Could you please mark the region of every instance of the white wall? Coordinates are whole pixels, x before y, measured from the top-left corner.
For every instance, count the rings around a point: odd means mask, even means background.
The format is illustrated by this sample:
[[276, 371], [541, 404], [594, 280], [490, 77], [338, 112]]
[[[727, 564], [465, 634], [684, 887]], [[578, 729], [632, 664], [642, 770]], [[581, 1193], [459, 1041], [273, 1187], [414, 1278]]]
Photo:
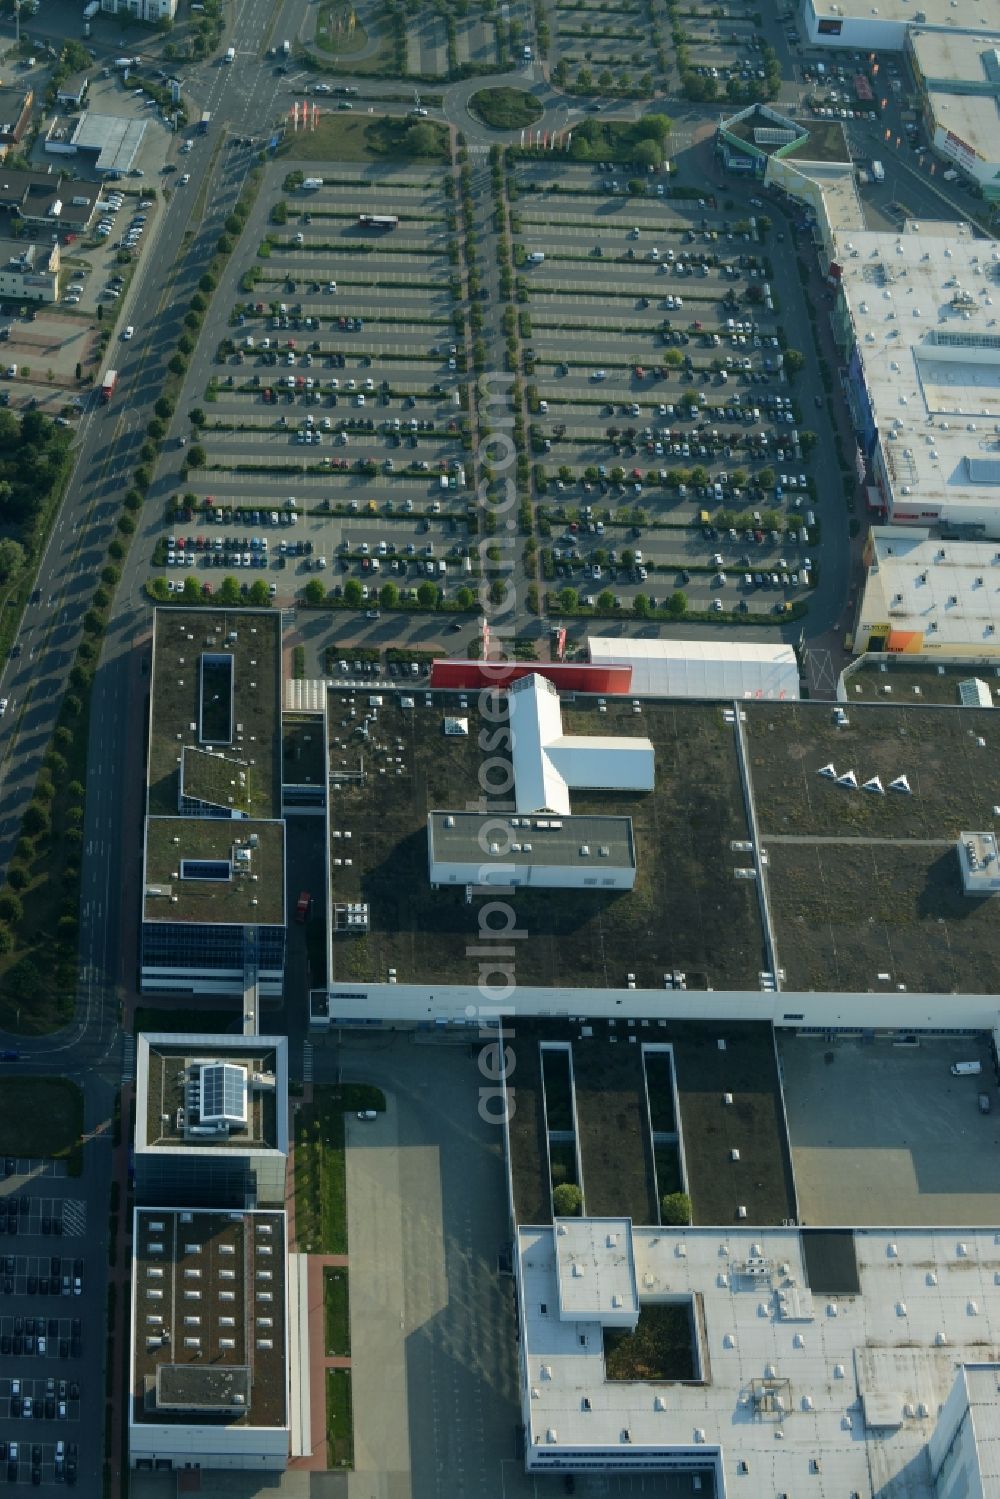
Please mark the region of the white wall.
[[817, 20], [811, 4], [807, 3], [805, 10], [805, 25], [810, 44], [834, 49], [881, 50], [894, 50], [901, 51], [904, 47], [908, 24], [905, 20], [888, 20], [862, 14], [852, 16], [848, 13], [843, 16], [841, 33], [837, 36], [819, 33]]
[[511, 886], [543, 888], [582, 888], [592, 886], [621, 889], [633, 889], [637, 872], [634, 868], [615, 866], [604, 860], [593, 860], [578, 867], [518, 864], [516, 854], [498, 865], [493, 865], [479, 860], [469, 863], [442, 860], [430, 863], [429, 878], [432, 885], [487, 885], [504, 888]]
[[202, 1425], [195, 1423], [169, 1425], [131, 1424], [129, 1446], [130, 1465], [134, 1467], [138, 1459], [170, 1459], [177, 1468], [189, 1463], [203, 1468], [254, 1469], [260, 1471], [283, 1471], [287, 1465], [289, 1434], [288, 1428], [258, 1428], [239, 1426]]
[[[518, 987], [512, 996], [469, 985], [353, 984], [349, 981], [330, 987], [332, 1023], [365, 1020], [433, 1024], [438, 1021], [475, 1026], [499, 1011], [515, 1016], [613, 1018], [623, 1025], [629, 1019], [686, 1019], [732, 1021], [761, 1020], [791, 1030], [803, 1027], [920, 1030], [994, 1030], [1000, 1023], [1000, 996], [902, 993], [780, 993], [740, 991]], [[641, 1039], [658, 1039], [652, 1027]]]
[[928, 1454], [935, 1495], [940, 1499], [983, 1499], [983, 1488], [974, 1429], [969, 1409], [968, 1394], [964, 1370], [959, 1368], [951, 1391], [928, 1441]]

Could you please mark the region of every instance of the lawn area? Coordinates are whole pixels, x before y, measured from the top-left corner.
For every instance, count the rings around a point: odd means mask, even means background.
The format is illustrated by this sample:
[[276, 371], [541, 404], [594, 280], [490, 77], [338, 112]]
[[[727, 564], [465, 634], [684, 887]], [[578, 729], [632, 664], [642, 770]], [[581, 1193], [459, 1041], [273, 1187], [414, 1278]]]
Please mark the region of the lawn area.
[[70, 1175], [79, 1175], [82, 1167], [83, 1093], [78, 1087], [67, 1079], [55, 1077], [7, 1078], [0, 1089], [0, 1153], [5, 1155], [65, 1159]]
[[328, 1356], [349, 1356], [351, 1352], [349, 1309], [349, 1281], [347, 1267], [325, 1267], [324, 1272], [324, 1305], [325, 1351]]
[[305, 1252], [347, 1253], [347, 1222], [344, 1111], [370, 1109], [385, 1110], [385, 1099], [382, 1091], [370, 1085], [353, 1084], [342, 1086], [316, 1086], [311, 1104], [300, 1107], [295, 1115], [295, 1202], [297, 1247]]
[[532, 124], [540, 118], [543, 112], [542, 107], [532, 95], [522, 90], [509, 87], [486, 88], [473, 94], [469, 101], [469, 107], [472, 113], [485, 124], [496, 129], [516, 129]]
[[335, 3], [321, 5], [318, 12], [316, 30], [316, 45], [320, 50], [338, 55], [347, 56], [358, 52], [367, 46], [368, 35], [365, 29], [357, 20], [353, 6]]
[[604, 1336], [606, 1378], [610, 1380], [641, 1380], [664, 1381], [692, 1380], [695, 1376], [695, 1361], [693, 1355], [691, 1309], [689, 1301], [679, 1303], [642, 1306], [635, 1331], [631, 1333], [613, 1329], [605, 1329]]
[[449, 147], [447, 130], [435, 123], [424, 119], [415, 124], [406, 120], [386, 117], [373, 118], [346, 112], [321, 113], [315, 130], [288, 133], [277, 154], [301, 161], [354, 161], [436, 159], [447, 160]]
[[326, 1404], [327, 1460], [329, 1469], [353, 1468], [354, 1459], [353, 1438], [353, 1418], [351, 1372], [345, 1369], [327, 1369], [326, 1374]]

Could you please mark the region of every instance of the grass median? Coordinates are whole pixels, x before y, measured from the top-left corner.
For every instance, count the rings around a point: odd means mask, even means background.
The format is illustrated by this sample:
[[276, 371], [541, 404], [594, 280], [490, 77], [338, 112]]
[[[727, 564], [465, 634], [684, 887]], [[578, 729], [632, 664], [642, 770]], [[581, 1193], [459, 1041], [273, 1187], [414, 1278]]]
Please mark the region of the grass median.
[[347, 1214], [345, 1146], [345, 1112], [373, 1109], [383, 1112], [386, 1101], [381, 1090], [365, 1083], [339, 1086], [316, 1086], [311, 1103], [298, 1108], [295, 1117], [295, 1210], [297, 1247], [304, 1252], [343, 1254], [347, 1252]]
[[353, 1468], [354, 1463], [352, 1390], [351, 1371], [346, 1369], [327, 1369], [326, 1374], [326, 1417], [328, 1469]]
[[329, 1267], [324, 1268], [324, 1305], [325, 1351], [328, 1356], [350, 1356], [351, 1348], [349, 1309], [349, 1281], [346, 1267]]
[[13, 1156], [65, 1160], [70, 1175], [79, 1175], [82, 1167], [82, 1143], [84, 1108], [82, 1091], [68, 1079], [55, 1077], [18, 1078], [7, 1076], [0, 1087], [0, 1153]]

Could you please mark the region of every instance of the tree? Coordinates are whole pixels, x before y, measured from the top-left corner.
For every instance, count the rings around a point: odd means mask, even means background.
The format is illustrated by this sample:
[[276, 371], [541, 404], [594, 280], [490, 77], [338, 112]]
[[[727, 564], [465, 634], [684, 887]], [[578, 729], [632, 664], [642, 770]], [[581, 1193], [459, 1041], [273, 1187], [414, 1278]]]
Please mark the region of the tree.
[[818, 440], [816, 433], [810, 430], [805, 430], [800, 435], [800, 445], [804, 456], [808, 458], [814, 450]]
[[683, 591], [677, 590], [671, 594], [666, 603], [667, 612], [673, 617], [678, 618], [682, 616], [687, 612], [688, 604], [687, 598]]
[[403, 137], [403, 148], [407, 154], [419, 157], [436, 157], [442, 155], [441, 139], [437, 129], [431, 124], [422, 122], [409, 127]]
[[599, 610], [604, 611], [609, 611], [614, 609], [614, 594], [609, 590], [605, 589], [598, 595], [596, 603]]
[[680, 1192], [665, 1194], [661, 1201], [661, 1224], [666, 1225], [679, 1226], [691, 1224], [691, 1200], [687, 1193]]
[[206, 416], [204, 410], [199, 407], [191, 408], [189, 415], [189, 419], [192, 426], [199, 429], [204, 427], [206, 423]]
[[680, 352], [676, 347], [670, 347], [664, 355], [664, 363], [669, 367], [675, 369], [681, 366], [683, 362], [683, 357]]
[[22, 865], [12, 863], [8, 870], [8, 882], [13, 889], [20, 890], [25, 889], [29, 882], [29, 874], [27, 869]]
[[461, 610], [466, 611], [472, 609], [475, 603], [475, 596], [470, 588], [464, 585], [458, 589], [455, 597], [457, 606]]
[[[8, 927], [0, 925], [0, 954], [6, 954], [13, 950], [14, 943], [14, 939], [13, 935]], [[97, 311], [101, 311], [100, 305]]]
[[436, 605], [438, 597], [438, 591], [434, 584], [426, 580], [418, 586], [417, 595], [417, 601], [421, 608], [427, 609], [432, 608]]
[[658, 142], [652, 139], [647, 139], [638, 142], [634, 149], [633, 156], [637, 164], [647, 167], [658, 168], [662, 163], [662, 152]]
[[205, 466], [207, 462], [207, 454], [205, 448], [199, 444], [195, 444], [188, 449], [186, 464], [190, 468], [201, 468]]
[[582, 1210], [583, 1198], [581, 1190], [575, 1183], [563, 1183], [555, 1187], [553, 1194], [553, 1207], [557, 1217], [579, 1216]]
[[348, 607], [355, 608], [359, 607], [362, 602], [362, 587], [359, 581], [354, 578], [349, 578], [345, 584], [343, 595], [345, 603]]
[[226, 606], [238, 605], [240, 601], [240, 589], [238, 580], [231, 574], [222, 579], [219, 591], [219, 601]]
[[8, 923], [16, 923], [20, 921], [23, 915], [23, 906], [20, 897], [11, 891], [5, 891], [0, 894], [0, 921]]
[[314, 578], [307, 583], [304, 590], [304, 602], [311, 607], [322, 607], [326, 598], [326, 587], [319, 579]]
[[21, 544], [10, 538], [0, 539], [0, 580], [6, 581], [20, 571], [24, 564], [25, 552]]
[[197, 580], [193, 575], [189, 574], [185, 577], [182, 594], [183, 598], [186, 603], [196, 604], [200, 602], [202, 595], [200, 585]]
[[262, 579], [258, 579], [251, 585], [248, 597], [251, 604], [257, 607], [266, 607], [270, 605], [271, 599], [268, 583]]
[[759, 471], [756, 477], [756, 483], [762, 488], [768, 489], [774, 486], [776, 478], [775, 471], [769, 467], [765, 467]]
[[792, 379], [801, 371], [805, 364], [804, 354], [795, 349], [789, 349], [784, 352], [783, 365], [785, 373]]
[[672, 127], [672, 122], [669, 116], [661, 112], [654, 112], [644, 116], [636, 125], [637, 135], [641, 138], [653, 138], [662, 143], [666, 141]]
[[379, 601], [382, 606], [389, 609], [397, 607], [399, 600], [399, 591], [397, 585], [390, 581], [386, 581], [382, 586], [379, 593]]
[[633, 609], [635, 614], [640, 617], [647, 617], [650, 611], [649, 597], [642, 593], [638, 593], [633, 600]]
[[629, 548], [624, 548], [621, 554], [621, 565], [625, 568], [631, 570], [635, 565], [635, 553], [633, 549]]
[[558, 598], [559, 609], [567, 613], [572, 613], [578, 608], [579, 602], [579, 596], [577, 590], [571, 586], [566, 586], [559, 591]]
[[26, 833], [30, 836], [46, 835], [49, 831], [51, 826], [51, 817], [48, 807], [40, 801], [32, 800], [25, 811], [22, 824]]

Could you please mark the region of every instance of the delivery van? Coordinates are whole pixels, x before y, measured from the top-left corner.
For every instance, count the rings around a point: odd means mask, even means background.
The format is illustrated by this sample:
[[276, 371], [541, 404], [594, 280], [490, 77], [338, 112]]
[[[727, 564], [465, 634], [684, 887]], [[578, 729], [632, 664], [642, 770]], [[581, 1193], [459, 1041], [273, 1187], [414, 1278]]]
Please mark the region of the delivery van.
[[982, 1070], [982, 1065], [980, 1061], [977, 1060], [973, 1061], [962, 1061], [952, 1064], [950, 1069], [952, 1076], [977, 1076], [981, 1074]]

